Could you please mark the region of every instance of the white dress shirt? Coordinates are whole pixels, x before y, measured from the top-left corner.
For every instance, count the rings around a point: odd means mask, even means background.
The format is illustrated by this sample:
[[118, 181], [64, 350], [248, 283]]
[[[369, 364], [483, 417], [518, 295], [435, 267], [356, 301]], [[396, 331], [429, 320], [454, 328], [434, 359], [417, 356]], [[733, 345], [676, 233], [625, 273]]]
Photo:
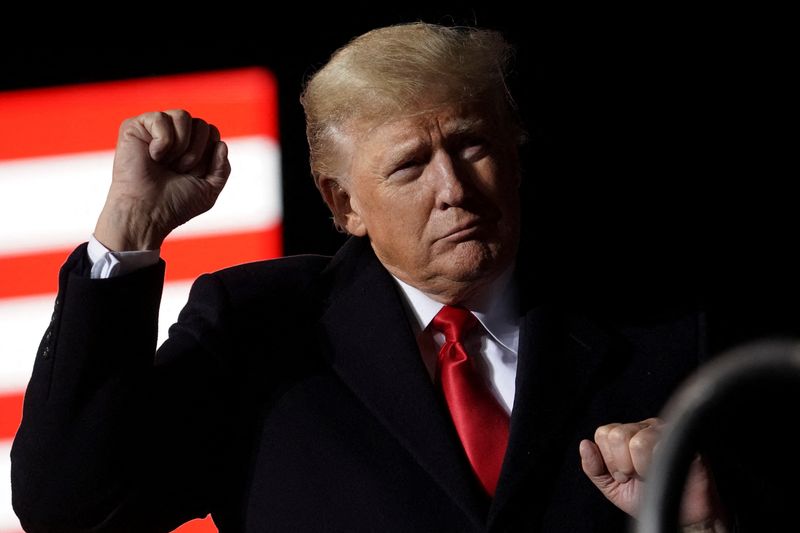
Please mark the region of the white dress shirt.
[[92, 235], [88, 243], [87, 252], [92, 265], [90, 275], [91, 279], [103, 279], [122, 275], [144, 267], [152, 265], [158, 262], [161, 250], [111, 252]]
[[[465, 347], [495, 397], [507, 413], [511, 412], [514, 398], [519, 338], [519, 326], [516, 311], [516, 298], [511, 267], [477, 297], [463, 304], [476, 316], [482, 327], [473, 328], [464, 342]], [[428, 327], [434, 317], [444, 305], [434, 300], [416, 288], [394, 277], [401, 290], [407, 315], [415, 335], [423, 360], [433, 381], [435, 377], [438, 353], [445, 340], [443, 334]], [[94, 280], [123, 275], [156, 263], [159, 259], [159, 250], [111, 252], [92, 235], [88, 243], [87, 252], [92, 265], [90, 276]]]
[[[482, 327], [472, 328], [463, 344], [465, 348], [495, 397], [509, 415], [514, 401], [519, 339], [519, 325], [516, 311], [517, 303], [511, 267], [477, 297], [463, 304], [475, 315]], [[419, 290], [395, 277], [404, 297], [407, 312], [425, 365], [434, 380], [439, 350], [445, 342], [444, 334], [429, 327], [434, 317], [445, 306]]]

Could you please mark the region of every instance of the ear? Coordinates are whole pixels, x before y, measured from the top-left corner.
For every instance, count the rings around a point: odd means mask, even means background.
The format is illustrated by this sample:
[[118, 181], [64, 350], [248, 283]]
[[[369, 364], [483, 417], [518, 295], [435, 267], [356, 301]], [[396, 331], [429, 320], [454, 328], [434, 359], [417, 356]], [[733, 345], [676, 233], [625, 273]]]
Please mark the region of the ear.
[[323, 175], [319, 175], [318, 185], [324, 200], [333, 214], [334, 220], [337, 226], [356, 236], [364, 236], [367, 234], [366, 227], [357, 208], [351, 200], [351, 196], [341, 184], [339, 179], [331, 176]]

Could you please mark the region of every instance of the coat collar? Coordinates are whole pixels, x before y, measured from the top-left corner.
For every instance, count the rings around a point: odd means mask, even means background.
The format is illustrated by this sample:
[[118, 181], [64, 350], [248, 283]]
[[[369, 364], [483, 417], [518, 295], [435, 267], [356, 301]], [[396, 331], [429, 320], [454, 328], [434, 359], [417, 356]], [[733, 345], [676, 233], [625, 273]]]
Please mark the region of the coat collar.
[[448, 413], [429, 378], [394, 282], [375, 256], [366, 239], [351, 238], [333, 260], [327, 272], [330, 294], [319, 323], [332, 369], [383, 425], [393, 434], [409, 453], [472, 520], [480, 528], [484, 528], [489, 501], [475, 482], [468, 462], [450, 421]]

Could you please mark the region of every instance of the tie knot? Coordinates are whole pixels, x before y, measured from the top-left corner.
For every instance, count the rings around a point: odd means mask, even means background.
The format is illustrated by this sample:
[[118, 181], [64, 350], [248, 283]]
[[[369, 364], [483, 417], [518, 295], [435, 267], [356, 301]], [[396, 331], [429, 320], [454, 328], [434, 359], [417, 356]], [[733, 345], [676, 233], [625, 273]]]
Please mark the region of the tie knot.
[[470, 311], [462, 307], [445, 305], [433, 319], [431, 323], [434, 329], [443, 333], [447, 342], [461, 342], [466, 334], [477, 324], [477, 319]]

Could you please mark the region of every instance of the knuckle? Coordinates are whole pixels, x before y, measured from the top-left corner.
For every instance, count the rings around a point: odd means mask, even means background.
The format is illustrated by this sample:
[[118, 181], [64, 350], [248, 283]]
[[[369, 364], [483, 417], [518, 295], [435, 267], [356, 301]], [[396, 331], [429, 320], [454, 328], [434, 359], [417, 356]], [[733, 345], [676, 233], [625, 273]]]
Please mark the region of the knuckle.
[[172, 131], [170, 116], [161, 111], [154, 111], [156, 112], [145, 113], [138, 118], [142, 119], [138, 121], [145, 129], [153, 133], [157, 133], [163, 136], [169, 136]]
[[122, 132], [129, 130], [137, 126], [137, 119], [135, 118], [126, 118], [121, 122], [119, 130]]
[[192, 118], [189, 112], [184, 109], [172, 109], [164, 112], [166, 115], [171, 116], [174, 120], [182, 122], [187, 122], [185, 123], [191, 122]]
[[625, 443], [628, 439], [628, 433], [623, 425], [619, 425], [614, 427], [609, 431], [608, 436], [608, 440], [613, 444], [621, 444]]
[[153, 120], [161, 115], [161, 111], [150, 111], [140, 114], [132, 120], [142, 121]]
[[651, 417], [642, 421], [642, 423], [648, 426], [649, 427], [659, 427], [663, 425], [663, 421], [659, 418], [655, 417]]
[[650, 442], [643, 433], [638, 433], [630, 438], [629, 446], [632, 453], [641, 454], [647, 452], [650, 448], [651, 443]]
[[150, 130], [157, 126], [161, 126], [167, 115], [160, 111], [152, 111], [150, 112], [146, 112], [134, 117], [126, 119], [123, 123], [133, 127]]
[[602, 440], [607, 439], [609, 433], [614, 425], [612, 424], [609, 424], [598, 427], [595, 432], [595, 440]]

